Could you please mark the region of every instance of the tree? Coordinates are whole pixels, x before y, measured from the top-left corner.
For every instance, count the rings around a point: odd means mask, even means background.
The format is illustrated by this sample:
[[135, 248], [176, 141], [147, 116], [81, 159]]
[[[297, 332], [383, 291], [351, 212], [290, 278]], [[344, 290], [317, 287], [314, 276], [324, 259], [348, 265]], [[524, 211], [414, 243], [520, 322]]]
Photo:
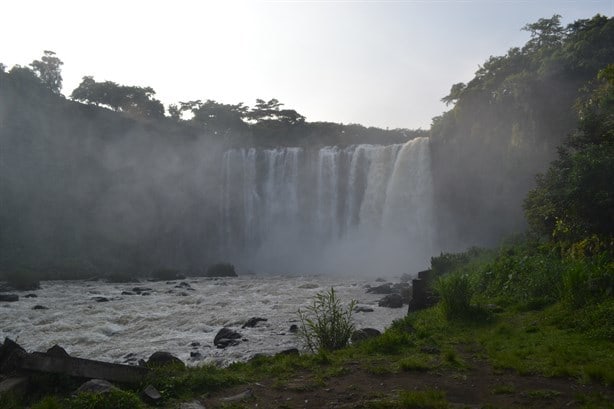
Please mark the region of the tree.
[[204, 103], [196, 105], [192, 109], [194, 116], [191, 120], [213, 130], [221, 130], [231, 128], [239, 128], [244, 126], [243, 118], [246, 114], [247, 108], [243, 103], [233, 104], [223, 104], [212, 100], [208, 100]]
[[257, 98], [255, 107], [245, 114], [248, 119], [258, 123], [259, 122], [273, 121], [282, 122], [288, 125], [293, 125], [304, 122], [305, 118], [296, 111], [292, 110], [280, 109], [284, 104], [273, 98], [272, 100], [266, 101]]
[[531, 36], [531, 40], [529, 40], [525, 46], [525, 49], [530, 50], [536, 50], [543, 47], [548, 47], [559, 46], [563, 41], [567, 32], [561, 25], [560, 21], [561, 15], [556, 14], [549, 19], [540, 18], [536, 23], [527, 24], [521, 29], [529, 32]]
[[125, 112], [137, 116], [145, 118], [162, 118], [164, 115], [164, 107], [160, 101], [154, 98], [155, 92], [152, 87], [122, 86], [112, 81], [96, 82], [92, 76], [85, 76], [80, 84], [71, 94], [71, 98], [80, 101], [96, 105], [102, 105], [107, 106], [116, 111]]
[[457, 83], [453, 85], [452, 86], [449, 95], [446, 96], [441, 99], [442, 103], [443, 102], [447, 105], [454, 103], [459, 99], [462, 93], [465, 89], [466, 88], [466, 84], [462, 83]]
[[536, 188], [530, 191], [524, 203], [525, 214], [533, 231], [550, 237], [556, 241], [571, 244], [595, 235], [607, 238], [614, 236], [614, 154], [614, 65], [610, 65], [599, 73], [597, 85], [591, 93], [578, 104], [579, 128], [559, 150], [558, 158], [553, 162], [545, 175], [538, 176]]
[[45, 50], [41, 60], [35, 60], [30, 65], [34, 71], [46, 87], [56, 94], [60, 93], [62, 86], [61, 66], [63, 63], [56, 55], [54, 51]]

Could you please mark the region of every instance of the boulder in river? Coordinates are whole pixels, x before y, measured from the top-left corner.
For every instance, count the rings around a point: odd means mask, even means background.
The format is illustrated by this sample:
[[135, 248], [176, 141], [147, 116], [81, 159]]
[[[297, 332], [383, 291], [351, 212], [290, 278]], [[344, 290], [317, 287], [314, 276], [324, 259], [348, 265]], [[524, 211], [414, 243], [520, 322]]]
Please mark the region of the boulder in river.
[[393, 293], [393, 289], [391, 284], [390, 283], [386, 283], [375, 287], [371, 287], [367, 289], [366, 293], [377, 294], [389, 294]]
[[396, 293], [392, 293], [394, 294], [389, 294], [384, 297], [380, 300], [379, 300], [378, 304], [380, 307], [395, 308], [401, 308], [403, 305], [403, 299], [401, 295]]
[[252, 317], [241, 327], [244, 328], [252, 328], [256, 326], [259, 322], [264, 322], [268, 321], [268, 319], [259, 317]]
[[147, 362], [147, 366], [157, 366], [174, 365], [178, 365], [183, 367], [186, 365], [180, 359], [168, 352], [162, 351], [157, 351], [152, 354], [149, 358]]
[[243, 336], [241, 334], [227, 327], [224, 327], [217, 333], [214, 339], [214, 345], [219, 348], [225, 348], [225, 347], [237, 345], [241, 341], [237, 341]]

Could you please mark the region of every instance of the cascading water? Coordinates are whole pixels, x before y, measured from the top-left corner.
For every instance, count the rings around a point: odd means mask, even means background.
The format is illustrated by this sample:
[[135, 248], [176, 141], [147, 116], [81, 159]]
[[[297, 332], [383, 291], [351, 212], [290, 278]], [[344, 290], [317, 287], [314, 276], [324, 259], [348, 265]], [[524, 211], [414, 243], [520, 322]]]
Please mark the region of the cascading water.
[[417, 138], [404, 144], [388, 145], [358, 145], [345, 148], [325, 147], [315, 151], [299, 148], [256, 149], [235, 149], [227, 151], [223, 158], [223, 183], [220, 207], [223, 257], [248, 270], [271, 272], [374, 274], [382, 275], [409, 272], [425, 267], [433, 251], [432, 186], [428, 138]]

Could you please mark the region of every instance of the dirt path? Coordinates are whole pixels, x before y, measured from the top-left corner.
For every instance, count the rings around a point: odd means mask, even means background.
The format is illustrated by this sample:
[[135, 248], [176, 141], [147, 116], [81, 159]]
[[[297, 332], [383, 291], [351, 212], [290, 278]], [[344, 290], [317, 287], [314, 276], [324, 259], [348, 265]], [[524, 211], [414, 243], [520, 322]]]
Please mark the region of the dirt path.
[[301, 373], [283, 383], [271, 379], [222, 391], [201, 401], [207, 409], [228, 406], [234, 403], [234, 407], [257, 408], [358, 408], [375, 399], [395, 398], [400, 391], [413, 391], [438, 390], [444, 392], [451, 408], [580, 408], [588, 397], [598, 397], [600, 403], [597, 407], [614, 407], [614, 391], [610, 388], [592, 384], [582, 384], [573, 379], [551, 378], [536, 376], [521, 376], [508, 371], [496, 371], [485, 361], [470, 357], [465, 357], [468, 368], [462, 371], [451, 369], [440, 370], [436, 369], [426, 372], [404, 372], [375, 375], [361, 367], [359, 363], [348, 363], [344, 368], [345, 374], [319, 382], [309, 373]]

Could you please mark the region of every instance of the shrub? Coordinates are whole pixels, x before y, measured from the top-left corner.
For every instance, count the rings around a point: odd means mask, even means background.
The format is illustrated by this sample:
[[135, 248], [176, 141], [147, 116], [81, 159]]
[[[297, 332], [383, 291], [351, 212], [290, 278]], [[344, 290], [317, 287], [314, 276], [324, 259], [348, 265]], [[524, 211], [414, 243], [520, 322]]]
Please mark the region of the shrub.
[[306, 348], [313, 352], [338, 350], [347, 346], [351, 335], [355, 328], [352, 317], [353, 311], [356, 304], [355, 300], [351, 301], [348, 306], [344, 309], [332, 286], [330, 291], [316, 294], [312, 304], [303, 310], [299, 309], [298, 314], [300, 322], [298, 334], [302, 340]]
[[454, 273], [443, 277], [439, 278], [435, 285], [435, 288], [439, 294], [440, 298], [440, 305], [445, 317], [449, 319], [468, 316], [471, 310], [470, 302], [473, 294], [467, 274]]

